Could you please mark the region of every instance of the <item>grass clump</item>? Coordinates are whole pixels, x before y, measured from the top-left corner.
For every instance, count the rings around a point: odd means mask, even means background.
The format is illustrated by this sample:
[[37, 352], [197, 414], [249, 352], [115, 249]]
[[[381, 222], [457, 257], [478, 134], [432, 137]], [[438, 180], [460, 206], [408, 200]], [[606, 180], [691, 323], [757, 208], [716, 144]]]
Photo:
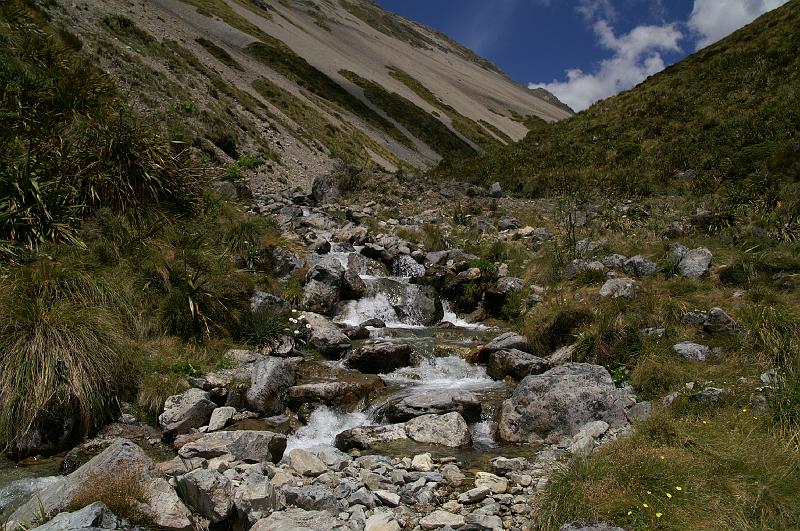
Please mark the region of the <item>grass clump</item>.
[[235, 70], [243, 71], [242, 66], [223, 48], [211, 41], [202, 37], [200, 37], [194, 40], [205, 49], [210, 54], [222, 63]]
[[84, 480], [73, 494], [71, 502], [66, 510], [73, 512], [96, 502], [103, 502], [116, 516], [126, 519], [130, 524], [146, 528], [154, 528], [153, 517], [141, 508], [147, 504], [148, 498], [145, 488], [145, 472], [124, 468], [117, 470], [110, 470]]

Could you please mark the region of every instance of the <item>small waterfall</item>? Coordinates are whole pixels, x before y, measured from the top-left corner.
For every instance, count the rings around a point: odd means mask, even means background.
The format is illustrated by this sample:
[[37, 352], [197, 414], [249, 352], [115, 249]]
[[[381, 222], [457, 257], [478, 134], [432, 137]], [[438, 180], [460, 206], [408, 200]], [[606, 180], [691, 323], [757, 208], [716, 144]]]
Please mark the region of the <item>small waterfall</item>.
[[424, 359], [417, 367], [404, 367], [382, 377], [386, 383], [402, 384], [414, 386], [416, 392], [423, 392], [427, 390], [449, 389], [458, 390], [486, 390], [503, 386], [504, 384], [489, 377], [484, 367], [470, 364], [462, 358], [457, 356]]
[[392, 264], [392, 273], [395, 277], [408, 278], [424, 277], [426, 271], [424, 266], [408, 255], [401, 255], [396, 258]]
[[321, 406], [312, 412], [306, 425], [297, 430], [294, 434], [288, 437], [286, 452], [294, 448], [309, 449], [322, 446], [331, 446], [337, 434], [349, 429], [367, 424], [368, 416], [366, 412], [357, 412], [349, 413], [336, 411], [326, 406]]
[[500, 447], [494, 436], [496, 425], [492, 420], [483, 420], [476, 423], [471, 426], [471, 433], [473, 444], [476, 449], [483, 450]]
[[474, 323], [470, 323], [459, 317], [452, 310], [448, 301], [442, 299], [444, 314], [442, 321], [451, 323], [457, 327], [462, 328], [476, 330], [486, 330], [489, 328], [484, 325]]

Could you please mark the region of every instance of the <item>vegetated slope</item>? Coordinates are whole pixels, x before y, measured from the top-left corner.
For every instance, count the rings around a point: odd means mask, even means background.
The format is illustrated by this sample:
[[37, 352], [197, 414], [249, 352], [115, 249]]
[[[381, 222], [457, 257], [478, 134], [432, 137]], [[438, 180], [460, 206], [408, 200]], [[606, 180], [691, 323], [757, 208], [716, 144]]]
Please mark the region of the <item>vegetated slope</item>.
[[571, 119], [533, 129], [523, 141], [474, 160], [449, 159], [439, 167], [438, 173], [486, 184], [499, 179], [508, 189], [531, 196], [593, 186], [622, 193], [644, 193], [664, 189], [706, 192], [728, 187], [749, 193], [761, 191], [769, 181], [797, 181], [800, 156], [800, 52], [800, 2], [795, 0], [769, 13], [720, 42], [659, 73], [632, 90], [600, 102]]
[[[260, 0], [156, 0], [138, 5], [120, 0], [89, 1], [84, 8], [68, 3], [42, 3], [55, 24], [74, 35], [84, 54], [110, 74], [127, 92], [138, 109], [158, 116], [178, 141], [188, 142], [226, 163], [246, 152], [271, 152], [273, 160], [260, 181], [305, 182], [330, 168], [334, 159], [361, 165], [372, 162], [391, 170], [402, 167], [428, 168], [446, 154], [471, 155], [522, 138], [528, 131], [523, 118], [531, 115], [550, 122], [571, 115], [562, 106], [515, 83], [489, 63], [435, 31], [385, 11], [368, 0], [337, 2], [302, 0], [267, 2]], [[401, 96], [452, 136], [454, 142], [442, 147], [406, 127], [376, 100], [365, 95], [363, 88], [347, 79], [340, 71], [353, 72], [388, 93]], [[440, 104], [420, 95], [420, 86]], [[397, 79], [395, 71], [404, 72], [406, 79]], [[453, 112], [442, 112], [442, 104]]]

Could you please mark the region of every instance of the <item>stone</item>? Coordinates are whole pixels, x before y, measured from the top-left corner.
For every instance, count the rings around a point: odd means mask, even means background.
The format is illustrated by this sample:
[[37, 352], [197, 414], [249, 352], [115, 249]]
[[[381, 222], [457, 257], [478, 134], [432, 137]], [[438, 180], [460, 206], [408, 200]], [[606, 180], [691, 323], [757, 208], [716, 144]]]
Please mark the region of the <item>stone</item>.
[[580, 456], [588, 455], [594, 448], [598, 439], [607, 432], [609, 428], [609, 424], [603, 421], [595, 421], [585, 424], [575, 436], [573, 436], [572, 441], [568, 449], [573, 455]]
[[503, 529], [503, 521], [499, 516], [493, 515], [485, 515], [472, 513], [465, 516], [465, 522], [472, 529], [498, 531]]
[[305, 450], [298, 448], [294, 448], [288, 454], [288, 465], [296, 472], [302, 476], [315, 477], [319, 476], [327, 471], [327, 466], [315, 455]]
[[612, 269], [623, 269], [626, 261], [627, 261], [627, 257], [623, 255], [617, 254], [613, 254], [603, 258], [602, 262], [607, 268]]
[[333, 367], [314, 361], [306, 361], [301, 366], [300, 370], [301, 378], [297, 385], [289, 388], [287, 395], [290, 406], [296, 408], [308, 403], [322, 403], [339, 406], [355, 403], [369, 396], [373, 392], [385, 386], [379, 376], [368, 374], [363, 374], [358, 371], [339, 367]]
[[120, 528], [121, 521], [106, 505], [99, 501], [90, 504], [79, 510], [71, 513], [60, 513], [51, 520], [42, 525], [34, 528], [40, 531], [71, 531], [83, 529], [116, 529]]
[[247, 515], [248, 520], [253, 523], [278, 507], [278, 502], [274, 487], [269, 478], [262, 474], [255, 471], [250, 471], [236, 488], [234, 496], [234, 504], [240, 513]]
[[422, 453], [414, 456], [411, 462], [412, 469], [417, 471], [424, 472], [430, 472], [433, 468], [433, 463], [432, 458], [430, 453]]
[[347, 269], [342, 278], [341, 295], [343, 299], [356, 300], [362, 297], [367, 292], [367, 287], [365, 283], [359, 275]]
[[489, 189], [489, 193], [490, 197], [497, 198], [503, 197], [503, 193], [502, 188], [500, 182], [493, 182]]
[[361, 275], [377, 277], [384, 277], [389, 275], [388, 268], [382, 263], [374, 259], [367, 257], [362, 254], [352, 253], [348, 257], [347, 271], [357, 275]]
[[718, 402], [725, 397], [731, 396], [734, 394], [730, 389], [724, 388], [707, 387], [702, 390], [694, 393], [690, 395], [690, 400], [703, 404], [709, 404]]
[[236, 408], [227, 406], [225, 407], [217, 407], [212, 413], [208, 426], [208, 432], [217, 431], [226, 427], [229, 422], [237, 412]]
[[522, 457], [512, 458], [506, 458], [501, 456], [492, 460], [492, 465], [496, 472], [502, 475], [506, 475], [513, 472], [518, 472], [532, 468], [531, 463], [526, 459]]
[[333, 513], [337, 513], [345, 508], [345, 503], [337, 499], [332, 490], [321, 485], [288, 486], [284, 485], [280, 489], [288, 506], [294, 506], [307, 510], [314, 510], [327, 511]]
[[683, 342], [673, 345], [673, 351], [684, 358], [689, 360], [702, 362], [706, 361], [711, 352], [710, 348], [704, 345], [690, 342]]
[[713, 257], [712, 253], [707, 248], [697, 248], [686, 252], [680, 260], [678, 264], [678, 269], [684, 278], [699, 278], [707, 273]]
[[342, 451], [347, 451], [352, 449], [363, 450], [369, 449], [373, 444], [399, 440], [408, 439], [405, 427], [405, 424], [394, 424], [383, 426], [365, 426], [348, 429], [338, 434], [335, 439], [335, 446]]
[[277, 276], [285, 279], [289, 277], [304, 266], [305, 262], [302, 257], [279, 246], [276, 246], [272, 252], [273, 273]]
[[531, 354], [515, 349], [507, 349], [494, 352], [489, 356], [487, 368], [488, 375], [497, 380], [501, 380], [507, 376], [510, 376], [516, 380], [521, 380], [527, 376], [533, 374], [541, 374], [550, 368], [547, 360]]
[[603, 263], [595, 260], [590, 260], [582, 258], [575, 259], [566, 266], [563, 272], [564, 279], [573, 279], [582, 273], [588, 271], [604, 272], [606, 268]]
[[458, 495], [458, 502], [462, 504], [469, 505], [475, 504], [480, 502], [487, 498], [491, 492], [490, 489], [484, 486], [477, 486], [474, 488], [466, 491]]
[[498, 230], [502, 231], [518, 229], [522, 226], [518, 219], [511, 217], [501, 217], [498, 223]]
[[527, 376], [517, 387], [511, 397], [503, 402], [499, 422], [499, 434], [501, 439], [510, 442], [555, 443], [565, 436], [570, 437], [576, 434], [583, 425], [594, 420], [602, 420], [614, 427], [628, 425], [624, 409], [636, 402], [625, 390], [617, 389], [608, 371], [602, 366], [580, 363], [567, 363], [539, 375]]
[[388, 278], [378, 278], [370, 282], [366, 296], [384, 296], [400, 320], [406, 323], [424, 326], [433, 326], [443, 319], [444, 313], [441, 299], [436, 289], [431, 286], [406, 283]]
[[286, 358], [268, 357], [256, 362], [252, 372], [250, 387], [247, 391], [246, 396], [248, 407], [254, 411], [269, 416], [282, 414], [286, 406], [285, 397], [287, 389], [295, 383], [296, 373], [301, 358]]
[[188, 459], [200, 457], [208, 459], [230, 454], [237, 460], [254, 463], [270, 461], [276, 463], [282, 458], [286, 445], [286, 435], [265, 431], [240, 430], [242, 431], [221, 431], [205, 434], [197, 440], [184, 445], [178, 452], [180, 457]]
[[187, 433], [193, 428], [198, 428], [207, 424], [216, 405], [210, 398], [209, 393], [196, 388], [192, 388], [178, 395], [170, 396], [165, 402], [164, 410], [158, 418], [159, 423], [164, 433], [164, 438], [171, 439], [177, 435]]
[[626, 412], [627, 417], [630, 422], [639, 421], [639, 422], [643, 421], [647, 419], [651, 416], [652, 412], [652, 405], [650, 401], [643, 401], [637, 403], [629, 409]]
[[413, 350], [411, 345], [386, 341], [376, 341], [367, 343], [349, 353], [344, 361], [345, 366], [358, 370], [363, 373], [374, 374], [387, 374], [399, 368], [409, 366]]
[[476, 487], [485, 487], [494, 494], [504, 494], [508, 489], [508, 479], [486, 472], [477, 472], [475, 482]]
[[216, 471], [207, 469], [198, 469], [177, 478], [178, 490], [184, 502], [196, 512], [213, 523], [218, 523], [224, 520], [232, 513], [234, 506], [234, 490], [233, 486], [228, 478]]
[[0, 488], [0, 519], [10, 514], [21, 505], [33, 497], [34, 494], [45, 489], [52, 484], [64, 481], [60, 477], [54, 476], [48, 476], [39, 478], [25, 478], [14, 481]]
[[392, 514], [387, 512], [377, 512], [367, 519], [364, 526], [364, 531], [400, 531], [401, 527], [394, 518]]
[[629, 278], [617, 278], [607, 280], [600, 289], [599, 294], [603, 297], [620, 298], [635, 299], [637, 292], [637, 286], [636, 282]]
[[478, 349], [477, 358], [478, 362], [483, 363], [488, 363], [489, 357], [492, 353], [502, 350], [518, 350], [524, 352], [528, 352], [529, 344], [527, 338], [514, 332], [505, 332], [492, 340]]
[[471, 435], [468, 425], [462, 416], [456, 412], [440, 415], [425, 415], [412, 419], [406, 423], [405, 428], [408, 437], [417, 442], [435, 444], [451, 447], [464, 447], [472, 444]]
[[375, 507], [376, 503], [375, 495], [366, 487], [362, 487], [357, 490], [351, 494], [348, 501], [349, 505], [361, 505], [368, 508], [372, 508]]
[[400, 497], [398, 494], [385, 490], [378, 490], [374, 491], [375, 496], [380, 500], [382, 504], [388, 507], [397, 507], [400, 503]]
[[284, 315], [290, 313], [291, 307], [287, 301], [270, 293], [256, 290], [250, 300], [251, 311], [252, 313], [263, 312], [272, 314]]
[[425, 267], [410, 256], [406, 255], [401, 255], [394, 259], [392, 263], [392, 272], [393, 276], [407, 278], [417, 278], [424, 277], [426, 272]]
[[309, 345], [316, 350], [323, 356], [331, 358], [338, 358], [342, 353], [350, 348], [352, 344], [351, 340], [343, 333], [336, 326], [333, 322], [321, 315], [310, 312], [304, 312], [304, 321], [311, 326], [310, 330]]
[[448, 526], [452, 528], [457, 528], [465, 525], [465, 519], [463, 516], [454, 514], [441, 510], [436, 510], [419, 520], [420, 527], [425, 530], [433, 530]]
[[458, 486], [464, 481], [466, 477], [456, 465], [451, 463], [449, 463], [442, 466], [441, 471], [444, 480], [449, 484], [454, 486]]
[[480, 418], [482, 408], [480, 399], [472, 392], [443, 389], [428, 391], [423, 393], [392, 399], [377, 409], [376, 414], [383, 417], [390, 422], [403, 422], [419, 416], [431, 414], [443, 414], [456, 411], [461, 414], [467, 422], [477, 422]]
[[256, 522], [250, 531], [309, 531], [332, 530], [337, 528], [337, 522], [335, 518], [325, 511], [305, 510], [298, 508], [291, 508], [281, 511], [274, 512], [267, 517]]
[[638, 277], [647, 277], [655, 275], [658, 271], [658, 267], [657, 264], [648, 258], [641, 255], [638, 255], [627, 259], [624, 265], [624, 270], [629, 274]]
[[745, 331], [744, 327], [729, 315], [722, 309], [718, 307], [713, 307], [706, 314], [706, 318], [703, 323], [703, 329], [709, 333], [718, 333], [741, 334]]
[[312, 183], [311, 192], [311, 197], [316, 205], [322, 205], [336, 202], [341, 194], [339, 186], [339, 181], [337, 176], [328, 174], [315, 177]]
[[212, 188], [228, 199], [238, 199], [238, 192], [236, 186], [233, 182], [227, 181], [216, 181], [211, 184]]
[[167, 480], [157, 477], [148, 481], [143, 490], [146, 501], [145, 511], [159, 529], [172, 530], [186, 530], [193, 529], [192, 515]]

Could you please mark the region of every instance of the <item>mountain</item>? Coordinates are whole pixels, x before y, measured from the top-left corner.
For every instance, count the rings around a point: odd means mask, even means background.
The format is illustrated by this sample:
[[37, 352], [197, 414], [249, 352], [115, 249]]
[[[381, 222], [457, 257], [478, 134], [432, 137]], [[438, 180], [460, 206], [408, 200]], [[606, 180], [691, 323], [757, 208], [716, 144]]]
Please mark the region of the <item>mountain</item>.
[[269, 151], [273, 157], [272, 171], [280, 180], [308, 185], [312, 176], [330, 168], [336, 158], [357, 165], [371, 160], [388, 169], [429, 167], [446, 155], [467, 156], [518, 140], [527, 134], [526, 117], [531, 116], [551, 122], [571, 115], [560, 103], [519, 86], [489, 62], [432, 29], [387, 12], [369, 0], [281, 0], [157, 0], [133, 3], [123, 0], [91, 1], [86, 4], [52, 3], [46, 9], [54, 24], [77, 39], [85, 53], [127, 91], [133, 104], [146, 115], [156, 113], [175, 140], [189, 142], [222, 159], [237, 158], [243, 154]]
[[499, 149], [474, 161], [451, 157], [437, 169], [441, 175], [452, 175], [478, 183], [502, 182], [506, 188], [527, 195], [550, 194], [588, 186], [623, 193], [646, 193], [662, 190], [686, 190], [696, 193], [714, 191], [731, 184], [734, 189], [760, 189], [764, 182], [796, 181], [800, 176], [800, 147], [797, 132], [800, 126], [800, 4], [795, 0], [765, 15], [725, 39], [656, 74], [632, 90], [600, 102], [570, 119], [548, 125], [544, 124], [529, 133], [523, 142]]

